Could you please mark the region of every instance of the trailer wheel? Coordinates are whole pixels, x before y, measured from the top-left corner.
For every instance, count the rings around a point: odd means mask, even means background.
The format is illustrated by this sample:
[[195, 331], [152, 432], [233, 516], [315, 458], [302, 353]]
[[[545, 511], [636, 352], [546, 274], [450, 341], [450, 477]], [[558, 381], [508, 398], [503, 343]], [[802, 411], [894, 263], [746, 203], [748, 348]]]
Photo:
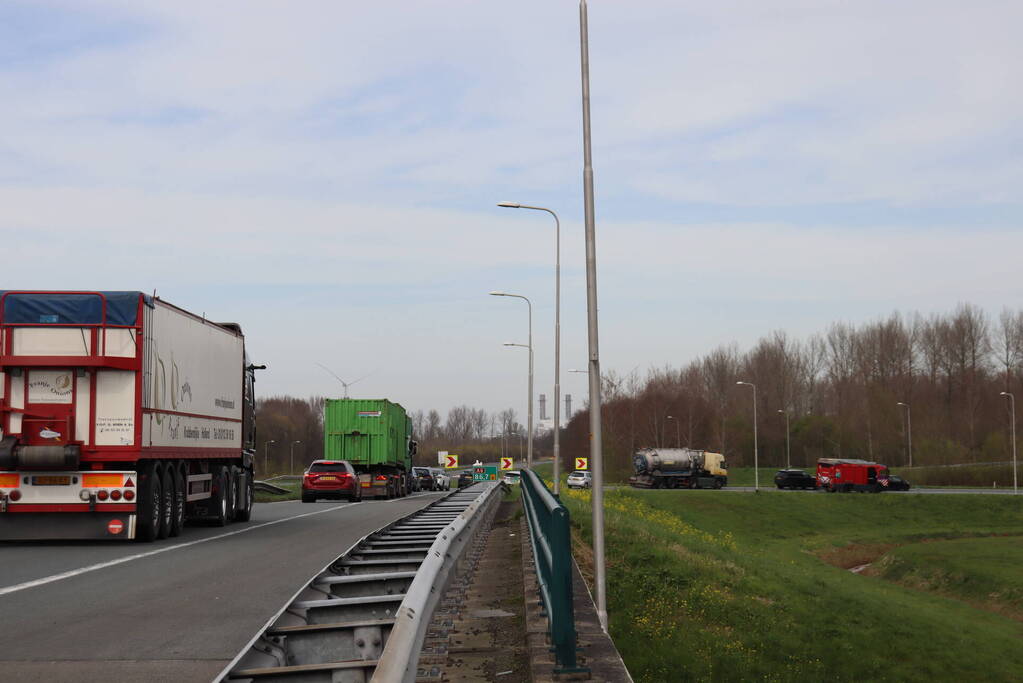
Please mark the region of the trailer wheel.
[[237, 513], [238, 491], [238, 469], [234, 466], [229, 466], [225, 468], [228, 483], [227, 487], [228, 497], [228, 523], [233, 522], [236, 518]]
[[185, 478], [178, 466], [172, 462], [167, 468], [168, 478], [172, 485], [172, 494], [171, 521], [168, 535], [172, 537], [179, 536], [184, 526], [186, 497], [185, 492]]
[[161, 510], [163, 497], [162, 492], [162, 477], [159, 471], [151, 463], [147, 463], [141, 470], [138, 483], [139, 507], [139, 519], [137, 539], [142, 542], [152, 542], [158, 538], [163, 515]]
[[722, 488], [723, 484], [722, 483], [719, 479], [716, 479], [714, 485], [714, 489], [718, 490]]
[[252, 513], [254, 493], [254, 486], [253, 475], [251, 471], [242, 470], [243, 484], [243, 503], [242, 508], [237, 511], [236, 518], [239, 521], [249, 521]]
[[217, 468], [215, 471], [214, 481], [216, 489], [216, 494], [210, 498], [214, 507], [212, 520], [215, 526], [226, 526], [229, 521], [228, 512], [229, 495], [228, 488], [229, 483], [227, 474], [225, 468]]

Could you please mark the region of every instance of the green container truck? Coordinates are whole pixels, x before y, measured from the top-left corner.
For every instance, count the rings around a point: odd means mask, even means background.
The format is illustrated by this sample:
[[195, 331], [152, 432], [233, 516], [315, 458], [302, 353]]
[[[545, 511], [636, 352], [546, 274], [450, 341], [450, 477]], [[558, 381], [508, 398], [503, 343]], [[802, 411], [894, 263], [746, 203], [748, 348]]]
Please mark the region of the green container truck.
[[350, 462], [359, 475], [363, 494], [384, 498], [405, 496], [410, 492], [412, 459], [416, 452], [416, 443], [413, 439], [411, 421], [402, 405], [384, 399], [326, 399], [324, 407], [324, 458], [330, 460], [344, 460]]

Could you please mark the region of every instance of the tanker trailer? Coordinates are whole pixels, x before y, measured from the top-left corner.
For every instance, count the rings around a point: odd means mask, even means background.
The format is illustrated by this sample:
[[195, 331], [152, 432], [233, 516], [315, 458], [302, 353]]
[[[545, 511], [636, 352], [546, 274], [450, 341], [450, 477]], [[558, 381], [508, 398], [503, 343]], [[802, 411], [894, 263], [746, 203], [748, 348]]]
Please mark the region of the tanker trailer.
[[629, 479], [630, 485], [641, 488], [720, 488], [727, 484], [727, 471], [721, 455], [682, 447], [681, 449], [641, 449], [635, 454], [633, 461], [636, 475]]

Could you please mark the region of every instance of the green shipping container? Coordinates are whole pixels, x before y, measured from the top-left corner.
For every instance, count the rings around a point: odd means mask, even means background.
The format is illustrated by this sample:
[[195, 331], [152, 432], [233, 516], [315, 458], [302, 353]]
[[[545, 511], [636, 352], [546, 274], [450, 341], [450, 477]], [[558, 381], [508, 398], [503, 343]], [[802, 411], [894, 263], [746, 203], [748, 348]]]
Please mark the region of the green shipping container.
[[326, 399], [324, 409], [324, 458], [331, 460], [348, 460], [360, 471], [381, 468], [394, 468], [409, 471], [411, 467], [411, 457], [415, 450], [410, 419], [402, 405], [383, 399]]

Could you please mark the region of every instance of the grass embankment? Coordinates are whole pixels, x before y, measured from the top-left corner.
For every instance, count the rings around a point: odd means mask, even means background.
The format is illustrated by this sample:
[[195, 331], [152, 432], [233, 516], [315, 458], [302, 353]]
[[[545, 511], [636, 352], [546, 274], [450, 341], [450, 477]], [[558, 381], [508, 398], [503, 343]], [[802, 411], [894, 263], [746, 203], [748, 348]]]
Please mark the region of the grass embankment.
[[[985, 557], [997, 556], [1002, 544], [1020, 543], [1023, 526], [1023, 500], [1000, 496], [784, 496], [721, 492], [635, 491], [623, 489], [606, 494], [606, 546], [610, 632], [637, 681], [700, 680], [1016, 680], [1023, 664], [1023, 623], [931, 591], [916, 590], [876, 577], [853, 574], [845, 568], [871, 561], [898, 545], [897, 558], [923, 540], [1015, 533], [1011, 538], [974, 539], [960, 548], [965, 553], [981, 552], [957, 568], [967, 577], [984, 574], [984, 592], [1012, 591], [1011, 565], [989, 570]], [[562, 494], [585, 541], [590, 535], [590, 492], [571, 491]]]
[[1012, 488], [1012, 464], [1001, 465], [971, 465], [934, 467], [892, 468], [892, 473], [903, 477], [913, 485], [918, 486], [985, 488]]
[[867, 574], [880, 577], [917, 590], [923, 590], [966, 601], [973, 605], [1023, 621], [1023, 539], [1017, 536], [996, 538], [962, 539], [915, 544], [895, 549], [866, 570]]
[[256, 491], [254, 497], [254, 501], [258, 503], [275, 502], [290, 500], [299, 500], [301, 493], [301, 480], [276, 480], [269, 483], [288, 490], [288, 494], [274, 494], [260, 491]]

